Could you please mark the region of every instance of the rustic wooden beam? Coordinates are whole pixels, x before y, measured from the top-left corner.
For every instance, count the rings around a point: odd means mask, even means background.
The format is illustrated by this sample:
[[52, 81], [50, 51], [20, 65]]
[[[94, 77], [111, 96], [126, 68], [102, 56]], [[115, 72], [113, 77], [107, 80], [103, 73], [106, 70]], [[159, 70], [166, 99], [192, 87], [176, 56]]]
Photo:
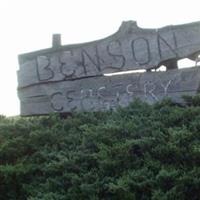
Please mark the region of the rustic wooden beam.
[[116, 33], [104, 39], [99, 40], [87, 43], [72, 45], [66, 45], [62, 46], [60, 40], [60, 35], [56, 35], [54, 38], [54, 47], [47, 49], [20, 55], [19, 56], [20, 69], [18, 73], [19, 88], [47, 82], [51, 82], [76, 79], [80, 78], [104, 75], [102, 74], [131, 70], [143, 69], [148, 70], [156, 68], [163, 64], [170, 68], [176, 68], [176, 61], [181, 58], [189, 57], [191, 58], [200, 52], [200, 22], [186, 24], [175, 26], [169, 26], [157, 29], [143, 29], [137, 26], [136, 22], [131, 21], [127, 22], [124, 22]]
[[175, 69], [164, 72], [153, 72], [137, 73], [113, 76], [108, 76], [92, 77], [76, 80], [42, 83], [28, 87], [17, 89], [21, 104], [21, 115], [32, 115], [47, 114], [53, 112], [59, 112], [61, 113], [79, 111], [103, 111], [111, 109], [115, 109], [119, 106], [126, 106], [136, 98], [138, 98], [149, 103], [154, 103], [168, 96], [177, 102], [182, 102], [181, 96], [186, 94], [189, 95], [193, 95], [197, 93], [199, 89], [200, 71], [200, 67], [193, 67], [195, 68], [179, 69], [180, 70]]

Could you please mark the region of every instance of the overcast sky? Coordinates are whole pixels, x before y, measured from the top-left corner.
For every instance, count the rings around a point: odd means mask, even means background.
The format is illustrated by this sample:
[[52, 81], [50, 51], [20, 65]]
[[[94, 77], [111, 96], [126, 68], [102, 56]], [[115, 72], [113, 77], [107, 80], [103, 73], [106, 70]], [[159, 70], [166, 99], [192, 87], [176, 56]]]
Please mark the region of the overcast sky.
[[179, 0], [128, 0], [0, 0], [0, 24], [1, 28], [0, 37], [0, 55], [1, 60], [0, 71], [0, 114], [10, 116], [19, 114], [19, 102], [17, 96], [17, 83], [16, 72], [18, 69], [17, 55], [23, 53], [50, 47], [51, 45], [51, 35], [54, 33], [62, 33], [62, 44], [85, 42], [102, 38], [110, 35], [117, 31], [122, 21], [129, 20], [136, 20], [139, 26], [145, 28], [157, 28], [172, 24], [181, 24], [196, 21], [200, 21], [200, 0], [194, 0], [187, 1]]

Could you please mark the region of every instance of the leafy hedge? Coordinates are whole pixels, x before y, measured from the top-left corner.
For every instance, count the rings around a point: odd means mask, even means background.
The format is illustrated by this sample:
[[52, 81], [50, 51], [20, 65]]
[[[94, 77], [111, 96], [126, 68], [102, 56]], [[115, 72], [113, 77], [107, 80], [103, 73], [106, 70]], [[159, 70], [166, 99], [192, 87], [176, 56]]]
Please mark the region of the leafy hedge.
[[199, 200], [200, 195], [200, 104], [196, 99], [187, 97], [188, 106], [184, 107], [173, 104], [169, 99], [152, 106], [138, 101], [133, 102], [129, 107], [107, 112], [74, 114], [66, 119], [54, 114], [45, 117], [13, 118], [0, 117], [0, 200], [109, 200], [187, 200]]

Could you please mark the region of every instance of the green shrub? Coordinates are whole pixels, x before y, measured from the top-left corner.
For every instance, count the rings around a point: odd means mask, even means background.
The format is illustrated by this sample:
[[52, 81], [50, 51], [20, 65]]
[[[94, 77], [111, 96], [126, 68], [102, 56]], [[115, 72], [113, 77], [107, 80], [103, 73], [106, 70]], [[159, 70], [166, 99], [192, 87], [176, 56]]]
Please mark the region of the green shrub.
[[200, 109], [197, 96], [185, 107], [176, 105], [168, 99], [151, 106], [138, 100], [134, 101], [128, 108], [120, 108], [116, 111], [89, 113], [77, 113], [65, 119], [56, 114], [42, 117], [12, 118], [0, 117], [0, 200], [7, 200], [105, 200], [180, 200], [198, 200], [200, 187]]

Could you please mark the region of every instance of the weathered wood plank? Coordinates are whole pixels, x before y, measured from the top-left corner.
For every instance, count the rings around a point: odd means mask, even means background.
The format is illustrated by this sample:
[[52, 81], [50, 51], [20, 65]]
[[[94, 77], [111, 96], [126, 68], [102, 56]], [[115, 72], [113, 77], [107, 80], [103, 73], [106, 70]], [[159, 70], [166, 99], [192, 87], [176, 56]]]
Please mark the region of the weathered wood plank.
[[52, 48], [21, 55], [19, 57], [20, 69], [18, 73], [19, 87], [20, 88], [42, 83], [76, 79], [79, 78], [102, 75], [106, 73], [111, 73], [121, 71], [144, 69], [150, 69], [155, 68], [162, 64], [171, 60], [175, 60], [186, 57], [190, 57], [194, 54], [200, 51], [200, 22], [176, 26], [169, 26], [158, 29], [142, 29], [137, 26], [136, 22], [127, 22], [122, 24], [118, 32], [111, 36], [101, 40], [82, 44], [62, 46], [58, 45]]
[[176, 101], [180, 101], [182, 94], [189, 94], [193, 95], [198, 92], [199, 88], [200, 72], [200, 68], [198, 67], [193, 68], [174, 70], [170, 70], [166, 72], [157, 72], [139, 73], [122, 75], [112, 76], [93, 77], [89, 78], [71, 81], [63, 81], [55, 83], [42, 83], [29, 87], [18, 89], [18, 93], [21, 103], [21, 115], [30, 115], [47, 114], [51, 112], [61, 112], [84, 111], [90, 111], [107, 110], [112, 108], [114, 109], [119, 106], [127, 106], [135, 98], [139, 98], [150, 103], [153, 103], [160, 100], [165, 97], [170, 97]]

